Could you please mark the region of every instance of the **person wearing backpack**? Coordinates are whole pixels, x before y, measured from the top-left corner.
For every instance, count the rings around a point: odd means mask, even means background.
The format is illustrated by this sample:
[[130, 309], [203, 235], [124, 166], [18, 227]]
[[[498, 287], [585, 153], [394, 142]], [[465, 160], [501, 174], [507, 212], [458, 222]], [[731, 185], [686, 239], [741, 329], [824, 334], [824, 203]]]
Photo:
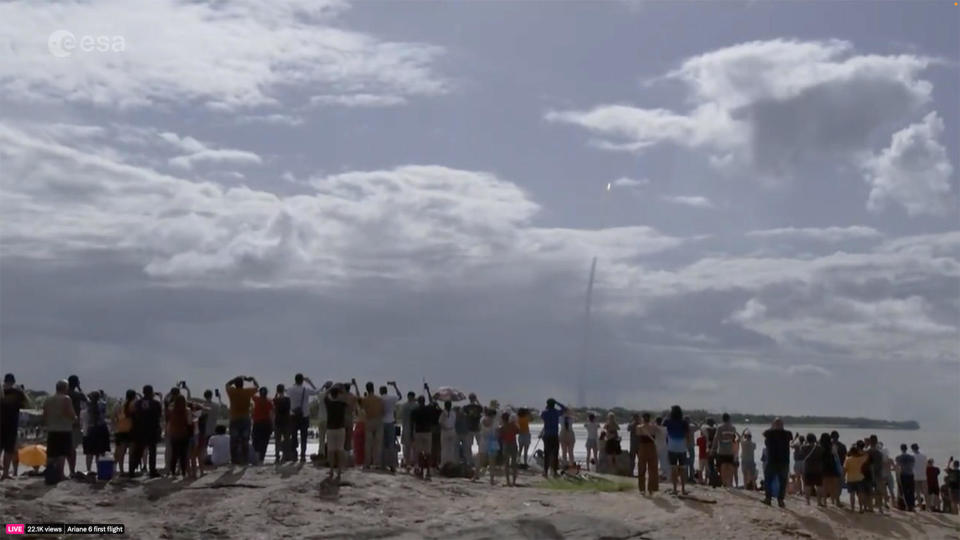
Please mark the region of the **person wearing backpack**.
[[714, 439], [713, 448], [720, 471], [721, 482], [724, 487], [732, 487], [733, 483], [735, 454], [735, 448], [734, 444], [740, 439], [737, 430], [730, 421], [730, 416], [727, 412], [722, 414], [722, 423], [717, 429]]

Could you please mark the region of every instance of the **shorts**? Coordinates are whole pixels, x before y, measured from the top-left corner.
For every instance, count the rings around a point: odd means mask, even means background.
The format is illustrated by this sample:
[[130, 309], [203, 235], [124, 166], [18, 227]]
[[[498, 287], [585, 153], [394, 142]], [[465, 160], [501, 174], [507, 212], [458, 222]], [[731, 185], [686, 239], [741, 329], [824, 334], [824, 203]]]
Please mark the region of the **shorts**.
[[504, 456], [509, 458], [511, 457], [515, 459], [518, 455], [518, 448], [516, 442], [502, 442], [502, 448]]
[[343, 451], [345, 442], [346, 433], [344, 428], [340, 428], [338, 429], [331, 429], [326, 431], [326, 439], [327, 451]]
[[4, 452], [11, 453], [16, 450], [17, 434], [17, 430], [18, 426], [14, 425], [6, 428], [0, 427], [0, 449]]
[[854, 482], [849, 480], [846, 485], [848, 492], [852, 494], [855, 493], [863, 493], [864, 489], [863, 482], [859, 481]]
[[82, 446], [84, 455], [99, 455], [108, 453], [110, 451], [109, 432], [106, 425], [99, 425], [91, 427], [83, 438]]
[[939, 496], [940, 494], [940, 490], [937, 486], [933, 485], [929, 486], [928, 487], [928, 495]]
[[520, 446], [529, 446], [531, 442], [531, 436], [528, 432], [524, 434], [519, 434], [518, 437], [518, 441]]
[[622, 451], [619, 439], [607, 439], [605, 445], [605, 450], [606, 454], [611, 455], [619, 455]]
[[748, 474], [757, 475], [757, 469], [755, 461], [742, 461], [741, 468], [744, 474], [750, 473]]
[[598, 449], [598, 440], [595, 438], [588, 438], [586, 441], [586, 449], [591, 450], [589, 449], [596, 450]]
[[805, 486], [821, 486], [823, 477], [822, 473], [815, 472], [813, 473], [804, 473], [803, 479]]
[[73, 433], [66, 431], [47, 432], [47, 455], [48, 459], [53, 459], [63, 457], [68, 457], [72, 452], [74, 447], [72, 445]]
[[114, 435], [114, 442], [116, 445], [125, 444], [130, 444], [132, 441], [131, 432], [116, 432]]
[[682, 452], [668, 452], [668, 460], [670, 465], [675, 466], [684, 466], [686, 463], [686, 453]]
[[726, 464], [734, 464], [734, 455], [716, 455], [717, 463], [721, 465]]

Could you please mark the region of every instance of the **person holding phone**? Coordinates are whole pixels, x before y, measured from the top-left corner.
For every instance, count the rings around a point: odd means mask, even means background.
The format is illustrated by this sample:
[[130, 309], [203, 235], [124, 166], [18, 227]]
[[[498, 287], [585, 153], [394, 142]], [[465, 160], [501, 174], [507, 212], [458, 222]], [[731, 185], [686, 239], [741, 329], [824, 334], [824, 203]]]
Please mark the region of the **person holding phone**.
[[[258, 392], [259, 384], [254, 377], [241, 375], [233, 378], [227, 382], [225, 386], [230, 404], [230, 432], [231, 456], [233, 463], [245, 465], [250, 464], [250, 457], [249, 453], [250, 447], [251, 425], [250, 415], [252, 399]], [[244, 387], [245, 380], [253, 383], [251, 387]]]
[[306, 377], [301, 373], [297, 373], [294, 378], [294, 385], [287, 390], [290, 401], [291, 410], [290, 443], [292, 453], [296, 452], [299, 440], [299, 462], [305, 462], [308, 430], [309, 426], [309, 412], [311, 399], [318, 392], [310, 377]]

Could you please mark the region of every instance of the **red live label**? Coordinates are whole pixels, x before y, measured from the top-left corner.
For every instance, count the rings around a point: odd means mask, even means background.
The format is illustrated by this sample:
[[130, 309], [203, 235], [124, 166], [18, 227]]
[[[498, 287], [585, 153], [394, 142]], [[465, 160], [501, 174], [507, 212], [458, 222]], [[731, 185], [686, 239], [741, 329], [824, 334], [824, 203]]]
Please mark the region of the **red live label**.
[[15, 534], [21, 534], [19, 535], [25, 534], [25, 524], [6, 524], [6, 534], [10, 535]]

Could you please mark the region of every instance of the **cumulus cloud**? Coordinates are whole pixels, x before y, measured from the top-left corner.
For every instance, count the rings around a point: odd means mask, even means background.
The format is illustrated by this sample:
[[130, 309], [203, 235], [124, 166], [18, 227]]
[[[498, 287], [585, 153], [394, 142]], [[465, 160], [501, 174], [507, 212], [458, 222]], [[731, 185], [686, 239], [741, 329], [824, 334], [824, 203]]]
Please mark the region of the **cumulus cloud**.
[[687, 206], [698, 208], [713, 208], [714, 204], [707, 198], [702, 196], [663, 196], [662, 199], [667, 202]]
[[636, 179], [627, 177], [620, 177], [610, 182], [612, 187], [628, 188], [637, 189], [649, 185], [650, 181], [645, 178]]
[[[449, 84], [432, 67], [444, 50], [429, 44], [384, 41], [369, 35], [340, 28], [338, 14], [348, 7], [339, 0], [283, 0], [266, 4], [252, 1], [218, 2], [190, 2], [179, 0], [146, 0], [133, 9], [121, 0], [107, 0], [95, 3], [74, 1], [55, 4], [21, 1], [0, 3], [0, 20], [17, 21], [0, 39], [0, 48], [6, 51], [0, 70], [0, 87], [8, 98], [23, 101], [67, 102], [125, 108], [200, 103], [217, 112], [275, 106], [283, 89], [291, 87], [321, 87], [342, 97], [346, 105], [374, 94], [407, 97], [436, 95], [446, 92]], [[121, 36], [125, 45], [123, 52], [75, 51], [67, 58], [54, 57], [48, 49], [47, 37], [59, 29], [77, 36]]]
[[169, 159], [169, 165], [183, 169], [192, 169], [197, 165], [202, 163], [244, 165], [257, 165], [262, 163], [262, 158], [255, 153], [243, 150], [224, 148], [219, 149], [211, 148], [207, 145], [191, 137], [181, 137], [174, 133], [168, 132], [158, 134], [162, 139], [186, 153]]
[[826, 163], [838, 168], [849, 164], [862, 165], [873, 188], [870, 198], [870, 208], [879, 208], [887, 198], [906, 205], [911, 214], [931, 211], [934, 198], [947, 192], [952, 168], [937, 138], [943, 128], [936, 114], [897, 133], [890, 148], [864, 163], [863, 154], [872, 152], [873, 140], [893, 132], [931, 102], [932, 84], [919, 76], [933, 60], [913, 54], [889, 55], [857, 54], [849, 41], [805, 41], [774, 40], [743, 43], [688, 58], [679, 67], [660, 78], [659, 82], [680, 84], [688, 95], [692, 107], [686, 112], [621, 105], [599, 105], [586, 110], [548, 111], [546, 120], [582, 126], [596, 136], [589, 144], [603, 149], [638, 152], [665, 142], [702, 152], [710, 165], [723, 172], [745, 171], [757, 179], [768, 182], [802, 180], [810, 167]]
[[396, 95], [356, 94], [347, 94], [345, 95], [315, 95], [310, 98], [310, 103], [314, 105], [327, 106], [364, 107], [388, 107], [406, 104], [407, 100], [404, 97]]
[[934, 112], [930, 112], [921, 122], [912, 124], [893, 134], [890, 146], [863, 161], [864, 176], [871, 187], [868, 203], [869, 210], [878, 211], [892, 203], [902, 205], [910, 215], [927, 214], [943, 215], [951, 206], [956, 206], [956, 198], [951, 195], [951, 178], [954, 170], [944, 147], [938, 140], [944, 129], [943, 120]]
[[781, 240], [792, 239], [814, 240], [833, 243], [859, 239], [874, 239], [882, 237], [881, 233], [873, 228], [865, 226], [851, 226], [847, 227], [832, 227], [818, 228], [812, 227], [802, 228], [792, 227], [747, 231], [746, 236], [750, 237]]

